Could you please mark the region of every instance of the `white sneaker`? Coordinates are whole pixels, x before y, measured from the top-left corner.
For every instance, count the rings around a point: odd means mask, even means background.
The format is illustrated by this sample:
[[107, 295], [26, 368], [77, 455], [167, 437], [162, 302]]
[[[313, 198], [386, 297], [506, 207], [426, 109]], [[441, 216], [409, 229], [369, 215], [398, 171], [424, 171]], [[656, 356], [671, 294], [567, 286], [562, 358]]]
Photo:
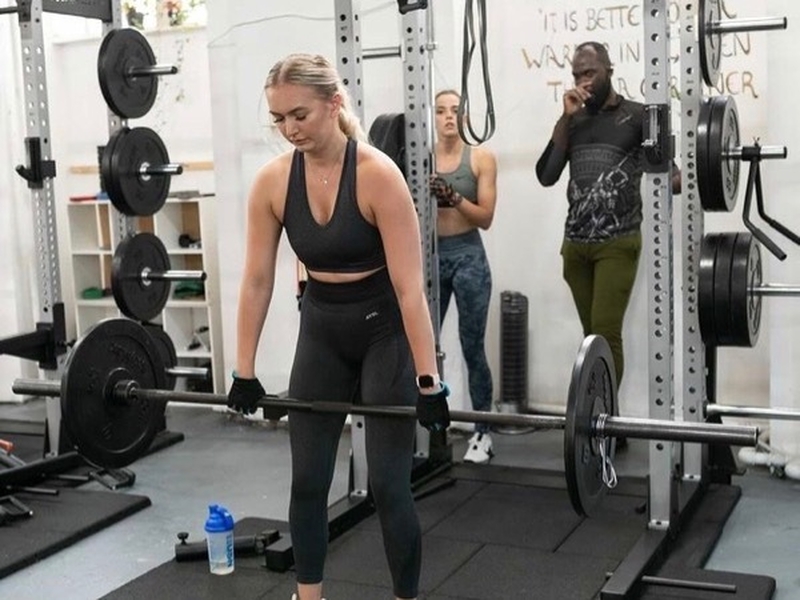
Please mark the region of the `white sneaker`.
[[487, 433], [475, 433], [468, 442], [468, 448], [463, 460], [469, 462], [480, 464], [487, 463], [493, 455], [493, 446], [491, 436]]

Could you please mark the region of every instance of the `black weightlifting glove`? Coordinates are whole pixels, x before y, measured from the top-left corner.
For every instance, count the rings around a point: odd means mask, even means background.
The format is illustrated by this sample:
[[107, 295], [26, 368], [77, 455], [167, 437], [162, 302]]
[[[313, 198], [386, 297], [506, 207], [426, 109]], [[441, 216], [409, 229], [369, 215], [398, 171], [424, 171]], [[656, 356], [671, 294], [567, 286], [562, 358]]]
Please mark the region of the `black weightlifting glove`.
[[427, 394], [419, 393], [417, 402], [416, 411], [418, 420], [421, 425], [431, 432], [442, 431], [446, 430], [450, 424], [450, 416], [447, 401], [450, 391], [446, 384], [441, 383], [441, 389], [437, 393]]
[[[278, 397], [273, 395], [267, 395], [258, 378], [240, 378], [234, 374], [233, 379], [233, 384], [229, 392], [227, 406], [243, 414], [253, 414], [258, 408], [257, 403], [266, 397]], [[277, 421], [287, 414], [287, 410], [282, 407], [269, 407], [263, 406], [262, 411], [265, 419]]]
[[451, 208], [456, 206], [463, 198], [455, 192], [451, 185], [444, 180], [441, 176], [431, 176], [430, 185], [430, 193], [436, 198], [438, 207], [443, 208]]
[[257, 402], [266, 395], [263, 387], [257, 377], [251, 378], [243, 378], [233, 375], [233, 383], [229, 391], [228, 396], [227, 406], [243, 414], [251, 414], [255, 412], [257, 408]]

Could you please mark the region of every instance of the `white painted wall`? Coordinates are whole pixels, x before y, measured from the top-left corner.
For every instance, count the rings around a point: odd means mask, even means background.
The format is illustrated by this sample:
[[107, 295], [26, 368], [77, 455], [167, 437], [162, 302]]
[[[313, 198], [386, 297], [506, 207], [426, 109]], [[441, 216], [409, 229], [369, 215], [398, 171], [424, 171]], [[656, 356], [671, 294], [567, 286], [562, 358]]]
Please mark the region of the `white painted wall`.
[[[500, 293], [505, 290], [521, 291], [529, 298], [530, 403], [564, 403], [573, 356], [582, 336], [568, 290], [561, 278], [559, 248], [566, 209], [565, 180], [545, 191], [536, 181], [533, 169], [560, 111], [560, 93], [571, 78], [563, 59], [580, 40], [593, 39], [611, 44], [617, 88], [638, 100], [642, 77], [641, 2], [506, 0], [489, 4], [489, 56], [498, 132], [487, 144], [497, 152], [499, 164], [499, 198], [495, 224], [483, 235], [494, 273], [494, 291], [487, 342], [497, 392], [500, 384]], [[236, 3], [210, 0], [206, 54], [199, 45], [184, 46], [193, 91], [206, 85], [211, 108], [182, 99], [179, 85], [166, 81], [152, 118], [173, 155], [183, 160], [213, 156], [216, 168], [213, 182], [201, 182], [217, 191], [225, 361], [227, 373], [235, 363], [235, 311], [243, 257], [244, 207], [247, 191], [257, 167], [286, 147], [270, 126], [261, 88], [270, 65], [290, 51], [312, 51], [335, 57], [333, 1], [243, 0]], [[744, 0], [726, 0], [729, 11], [740, 16], [788, 15], [791, 31], [726, 37], [723, 67], [728, 84], [724, 91], [736, 96], [744, 140], [759, 136], [764, 144], [786, 144], [790, 159], [763, 165], [768, 209], [785, 224], [800, 230], [800, 217], [794, 205], [798, 133], [792, 97], [793, 26], [800, 18], [800, 4], [786, 0], [771, 0], [761, 6]], [[800, 313], [791, 299], [766, 300], [761, 341], [755, 350], [721, 349], [719, 397], [725, 403], [795, 405], [797, 345], [795, 339]], [[63, 171], [70, 164], [92, 162], [96, 145], [107, 138], [102, 100], [97, 89], [93, 53], [100, 39], [60, 42], [51, 61], [54, 146]], [[295, 297], [295, 259], [285, 242], [281, 249], [274, 301], [262, 339], [258, 370], [268, 389], [283, 389], [287, 383], [298, 325]], [[646, 414], [646, 284], [643, 264], [626, 321], [626, 377], [621, 390], [621, 408], [626, 414]], [[463, 2], [436, 1], [435, 87], [459, 87]], [[365, 62], [364, 71], [366, 124], [380, 113], [402, 111], [402, 78], [399, 59]], [[394, 45], [401, 39], [395, 1], [361, 0], [363, 47]], [[447, 377], [463, 399], [463, 372], [455, 330], [456, 310], [451, 310], [441, 339], [448, 356]], [[791, 256], [781, 264], [764, 251], [767, 280], [800, 282], [800, 250], [779, 239]], [[159, 58], [181, 49], [181, 32], [170, 32], [152, 40]], [[708, 231], [743, 229], [735, 215], [707, 215]], [[0, 156], [8, 166], [18, 162], [22, 144], [6, 137]], [[476, 59], [471, 77], [473, 111], [480, 113], [483, 99]], [[775, 427], [775, 437], [797, 438], [795, 425], [785, 423]], [[3, 117], [13, 122], [13, 103], [3, 85]], [[18, 241], [3, 237], [8, 248], [24, 246], [24, 223]], [[61, 178], [55, 184], [60, 195], [73, 192]], [[669, 9], [676, 22], [681, 3], [672, 2]], [[190, 136], [169, 140], [172, 128]], [[779, 77], [780, 87], [769, 90], [769, 79]], [[206, 55], [210, 67], [207, 81], [202, 65]]]

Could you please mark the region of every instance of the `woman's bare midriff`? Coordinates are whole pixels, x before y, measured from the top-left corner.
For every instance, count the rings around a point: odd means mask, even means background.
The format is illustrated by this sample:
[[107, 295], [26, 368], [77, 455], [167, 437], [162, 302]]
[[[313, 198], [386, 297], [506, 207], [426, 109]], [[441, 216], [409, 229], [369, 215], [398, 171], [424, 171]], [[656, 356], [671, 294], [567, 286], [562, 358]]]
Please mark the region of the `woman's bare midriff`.
[[364, 279], [377, 272], [385, 268], [385, 266], [368, 271], [352, 273], [343, 273], [308, 271], [309, 276], [315, 280], [327, 283], [350, 283]]

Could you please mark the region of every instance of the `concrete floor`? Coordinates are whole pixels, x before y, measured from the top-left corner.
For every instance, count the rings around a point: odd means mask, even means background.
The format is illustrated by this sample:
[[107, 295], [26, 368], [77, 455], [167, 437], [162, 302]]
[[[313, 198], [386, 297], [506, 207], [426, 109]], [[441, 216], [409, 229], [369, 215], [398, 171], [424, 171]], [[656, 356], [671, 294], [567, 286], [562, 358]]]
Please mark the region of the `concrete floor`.
[[[186, 434], [185, 440], [138, 461], [132, 466], [137, 478], [134, 487], [119, 492], [149, 496], [153, 505], [23, 570], [0, 580], [0, 598], [23, 600], [77, 600], [96, 599], [173, 557], [177, 531], [188, 531], [191, 539], [200, 540], [209, 502], [225, 504], [237, 518], [253, 516], [286, 520], [290, 477], [287, 426], [247, 420], [212, 409], [171, 405], [167, 412], [168, 429]], [[706, 568], [769, 575], [777, 580], [776, 600], [800, 599], [800, 578], [796, 548], [800, 546], [800, 483], [770, 476], [766, 470], [752, 467], [747, 474], [734, 480], [744, 491]], [[494, 464], [562, 469], [562, 431], [541, 431], [523, 435], [493, 435], [497, 453]], [[641, 476], [647, 474], [647, 442], [635, 440], [614, 461], [619, 475]], [[24, 405], [0, 405], [0, 418], [41, 420], [45, 411], [42, 403], [32, 401]], [[346, 493], [349, 436], [346, 432], [339, 450], [339, 465], [331, 493], [332, 502]], [[455, 455], [459, 460], [465, 448], [467, 433], [452, 431]], [[88, 489], [103, 489], [97, 484], [88, 484]]]

